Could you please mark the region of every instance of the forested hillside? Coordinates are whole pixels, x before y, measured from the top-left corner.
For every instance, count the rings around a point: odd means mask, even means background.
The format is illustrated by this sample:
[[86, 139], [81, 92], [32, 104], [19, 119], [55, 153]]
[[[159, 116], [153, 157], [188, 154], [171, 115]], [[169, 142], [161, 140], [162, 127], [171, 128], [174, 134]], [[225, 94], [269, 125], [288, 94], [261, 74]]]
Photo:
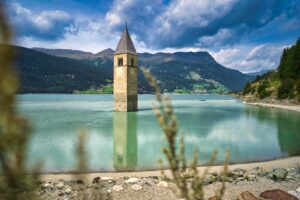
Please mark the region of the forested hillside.
[[33, 50], [21, 47], [15, 47], [16, 57], [15, 66], [20, 78], [21, 84], [21, 93], [71, 93], [77, 90], [87, 90], [91, 88], [100, 88], [103, 86], [108, 84], [107, 80], [109, 76], [106, 72], [102, 70], [72, 59], [53, 56]]
[[[156, 77], [162, 90], [166, 92], [189, 93], [224, 93], [230, 91], [240, 91], [248, 81], [253, 80], [254, 76], [247, 75], [235, 70], [227, 68], [216, 62], [212, 56], [207, 52], [177, 52], [175, 53], [155, 53], [157, 54], [143, 53], [139, 53], [139, 67], [144, 66], [149, 69], [152, 74]], [[46, 49], [36, 48], [34, 49], [51, 55], [75, 59], [96, 68], [100, 69], [109, 75], [109, 79], [113, 79], [113, 55], [114, 51], [111, 49], [107, 49], [95, 54], [80, 51], [57, 49]], [[151, 89], [146, 82], [141, 72], [139, 75], [139, 93], [146, 93], [151, 92]]]
[[280, 99], [295, 99], [300, 101], [300, 37], [295, 44], [288, 48], [284, 49], [281, 58], [280, 63], [277, 70], [271, 71], [261, 76], [257, 76], [255, 81], [246, 85], [243, 91], [243, 95], [245, 96], [249, 95], [257, 98], [262, 99], [269, 97]]
[[[20, 93], [72, 93], [76, 92], [83, 93], [112, 93], [113, 75], [113, 50], [107, 49], [95, 54], [81, 51], [64, 49], [31, 49], [20, 47], [15, 47], [16, 57], [15, 65], [21, 81], [21, 86]], [[175, 53], [159, 53], [153, 54], [145, 53], [139, 54], [139, 67], [146, 66], [157, 79], [163, 92], [188, 93], [225, 93], [229, 91], [240, 91], [249, 80], [253, 80], [253, 76], [246, 75], [236, 70], [228, 69], [216, 62], [212, 56], [207, 52], [179, 52]], [[140, 71], [138, 75], [139, 79], [138, 85], [139, 93], [152, 93], [151, 88]]]

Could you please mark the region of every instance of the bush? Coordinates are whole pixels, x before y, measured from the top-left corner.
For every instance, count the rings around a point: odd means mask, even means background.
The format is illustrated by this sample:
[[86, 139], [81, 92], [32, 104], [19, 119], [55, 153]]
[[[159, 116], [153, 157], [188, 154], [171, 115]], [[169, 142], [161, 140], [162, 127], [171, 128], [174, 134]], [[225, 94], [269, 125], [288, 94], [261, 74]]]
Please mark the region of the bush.
[[252, 90], [250, 81], [249, 83], [248, 81], [243, 90], [243, 95], [245, 95], [251, 92]]
[[257, 90], [259, 98], [262, 99], [267, 97], [270, 96], [270, 91], [269, 93], [266, 89], [268, 85], [267, 81], [262, 81], [259, 85], [259, 86]]
[[296, 82], [296, 94], [299, 102], [300, 100], [300, 77]]
[[288, 79], [286, 80], [282, 80], [281, 84], [278, 90], [278, 94], [277, 95], [278, 99], [284, 99], [291, 98], [293, 95], [294, 81], [292, 79]]

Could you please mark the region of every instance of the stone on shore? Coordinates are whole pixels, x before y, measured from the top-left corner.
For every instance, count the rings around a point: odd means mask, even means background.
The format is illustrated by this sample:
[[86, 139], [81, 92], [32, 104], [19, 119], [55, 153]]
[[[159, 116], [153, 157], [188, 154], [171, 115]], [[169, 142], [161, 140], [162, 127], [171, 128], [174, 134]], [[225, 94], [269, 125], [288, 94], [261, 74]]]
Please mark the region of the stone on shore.
[[42, 185], [42, 191], [46, 193], [51, 193], [53, 189], [53, 186], [51, 184], [47, 183], [46, 183]]
[[217, 197], [215, 196], [211, 196], [213, 197], [209, 197], [208, 200], [217, 200]]
[[289, 191], [288, 193], [298, 198], [299, 200], [300, 198], [300, 192], [294, 191]]
[[104, 181], [110, 181], [115, 180], [111, 177], [101, 177], [101, 180]]
[[129, 179], [124, 182], [126, 183], [135, 184], [139, 182], [139, 179], [137, 178], [129, 178]]
[[161, 181], [156, 185], [159, 187], [167, 187], [170, 185], [165, 181]]
[[279, 169], [274, 169], [270, 174], [272, 180], [277, 181], [282, 181], [286, 179], [287, 173], [288, 173], [286, 169], [282, 168], [277, 168]]
[[257, 197], [250, 192], [248, 191], [244, 191], [246, 192], [242, 192], [237, 198], [237, 200], [259, 200]]
[[64, 190], [64, 194], [68, 195], [71, 194], [72, 191], [71, 188], [67, 188]]
[[101, 182], [100, 181], [100, 177], [97, 177], [93, 178], [92, 184], [93, 182], [93, 184]]
[[277, 200], [299, 200], [298, 198], [286, 192], [279, 189], [274, 189], [276, 190], [267, 190], [261, 193], [260, 196], [261, 197], [266, 198], [264, 199]]
[[113, 190], [117, 192], [122, 191], [124, 188], [123, 187], [119, 185], [116, 185], [112, 187], [112, 191]]
[[138, 191], [136, 190], [141, 190], [142, 188], [143, 187], [137, 184], [133, 184], [131, 187], [132, 189]]
[[295, 180], [300, 179], [300, 168], [298, 167], [293, 167], [288, 169], [287, 168], [288, 173], [286, 179], [289, 180]]
[[58, 182], [60, 183], [56, 184], [56, 186], [59, 190], [60, 189], [64, 188], [64, 183], [62, 182]]

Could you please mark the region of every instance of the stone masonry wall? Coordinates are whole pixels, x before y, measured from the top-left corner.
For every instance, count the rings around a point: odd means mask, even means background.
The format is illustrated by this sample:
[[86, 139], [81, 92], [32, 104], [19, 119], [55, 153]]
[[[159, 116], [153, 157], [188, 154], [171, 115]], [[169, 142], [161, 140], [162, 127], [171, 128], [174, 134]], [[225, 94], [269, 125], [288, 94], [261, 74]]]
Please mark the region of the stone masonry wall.
[[[137, 77], [138, 73], [137, 64], [138, 60], [136, 55], [126, 54], [120, 54], [114, 56], [114, 110], [116, 111], [120, 111], [124, 112], [129, 111], [137, 111], [138, 106], [137, 93]], [[123, 66], [118, 66], [118, 60], [119, 58], [123, 58]], [[132, 58], [134, 62], [132, 64]]]

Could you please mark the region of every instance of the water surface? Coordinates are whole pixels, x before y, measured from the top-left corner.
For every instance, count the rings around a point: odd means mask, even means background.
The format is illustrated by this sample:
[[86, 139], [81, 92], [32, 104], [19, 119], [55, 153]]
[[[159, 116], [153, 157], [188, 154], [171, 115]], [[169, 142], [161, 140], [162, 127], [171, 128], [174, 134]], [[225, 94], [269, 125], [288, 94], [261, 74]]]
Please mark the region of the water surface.
[[[112, 111], [113, 105], [113, 95], [63, 95], [45, 94], [33, 95], [18, 95], [20, 111], [31, 121], [34, 131], [29, 150], [30, 165], [38, 161], [43, 161], [43, 171], [61, 172], [74, 170], [75, 162], [75, 145], [81, 128], [89, 129], [89, 137], [87, 141], [87, 151], [89, 158], [89, 169], [97, 171], [112, 171], [154, 169], [158, 167], [157, 160], [164, 157], [160, 150], [165, 144], [164, 137], [151, 108], [154, 101], [154, 95], [139, 95], [139, 111], [131, 113], [117, 113]], [[199, 156], [199, 164], [206, 164], [214, 150], [218, 150], [217, 164], [224, 160], [225, 149], [229, 148], [231, 152], [230, 162], [235, 163], [268, 160], [276, 158], [296, 155], [300, 155], [300, 114], [296, 112], [251, 106], [246, 105], [233, 97], [225, 96], [201, 95], [170, 95], [181, 127], [179, 128], [185, 132], [186, 155], [190, 160], [193, 156], [194, 147], [198, 146], [200, 151]]]

